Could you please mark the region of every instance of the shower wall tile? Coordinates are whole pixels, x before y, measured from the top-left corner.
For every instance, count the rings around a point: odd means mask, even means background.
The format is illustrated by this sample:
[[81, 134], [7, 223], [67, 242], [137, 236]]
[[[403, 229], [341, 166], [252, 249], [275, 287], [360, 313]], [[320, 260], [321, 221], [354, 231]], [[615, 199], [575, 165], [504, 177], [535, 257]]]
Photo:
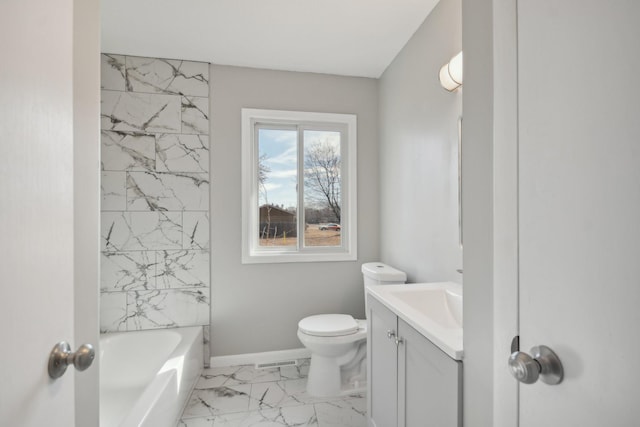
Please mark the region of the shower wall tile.
[[101, 126], [103, 130], [126, 131], [152, 133], [181, 133], [181, 113], [182, 105], [181, 96], [112, 91], [102, 90], [101, 95]]
[[209, 199], [209, 64], [196, 62], [102, 54], [101, 144], [102, 194], [101, 212], [101, 296], [102, 310], [101, 329], [105, 331], [133, 330], [200, 325], [209, 325], [210, 296]]
[[100, 332], [107, 332], [126, 331], [127, 313], [126, 315], [127, 303], [127, 294], [120, 292], [101, 292], [100, 297]]
[[182, 245], [182, 214], [178, 212], [102, 212], [101, 221], [102, 251], [117, 251], [163, 249], [180, 249]]
[[160, 290], [127, 292], [127, 330], [136, 330], [184, 326], [209, 325], [210, 288], [195, 288], [186, 290]]
[[208, 97], [208, 64], [188, 61], [135, 57], [128, 56], [126, 60], [127, 81], [131, 92], [144, 92], [188, 95], [204, 97]]
[[149, 171], [145, 172], [129, 172], [127, 179], [127, 209], [131, 211], [149, 210], [172, 211], [181, 211], [185, 210], [198, 211], [207, 211], [209, 207], [209, 187], [208, 174], [186, 173], [159, 173]]
[[210, 260], [208, 251], [184, 251], [157, 251], [155, 280], [158, 289], [173, 288], [210, 287]]
[[208, 98], [198, 97], [182, 97], [182, 102], [181, 106], [182, 110], [182, 133], [189, 134], [208, 134], [209, 101]]
[[209, 137], [205, 135], [160, 134], [156, 138], [156, 169], [159, 171], [184, 172], [209, 172]]
[[128, 252], [103, 252], [101, 258], [101, 291], [106, 292], [156, 289], [156, 251], [130, 251]]
[[108, 90], [125, 91], [126, 85], [125, 56], [119, 55], [103, 54], [101, 57], [101, 88]]
[[209, 212], [184, 212], [183, 217], [183, 249], [209, 249], [210, 245], [209, 224]]
[[101, 173], [101, 211], [122, 211], [126, 209], [126, 172], [115, 172], [110, 171]]
[[111, 171], [135, 171], [154, 170], [156, 166], [156, 141], [154, 136], [140, 133], [133, 133], [110, 131], [101, 131], [101, 158], [102, 170]]

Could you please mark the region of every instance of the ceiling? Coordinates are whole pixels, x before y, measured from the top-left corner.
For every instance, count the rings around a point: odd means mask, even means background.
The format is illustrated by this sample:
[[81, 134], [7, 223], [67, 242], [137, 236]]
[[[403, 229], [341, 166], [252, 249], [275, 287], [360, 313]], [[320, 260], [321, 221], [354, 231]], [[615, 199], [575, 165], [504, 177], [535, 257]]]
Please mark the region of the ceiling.
[[202, 61], [226, 65], [378, 78], [429, 14], [439, 0], [101, 0], [102, 52], [155, 57]]

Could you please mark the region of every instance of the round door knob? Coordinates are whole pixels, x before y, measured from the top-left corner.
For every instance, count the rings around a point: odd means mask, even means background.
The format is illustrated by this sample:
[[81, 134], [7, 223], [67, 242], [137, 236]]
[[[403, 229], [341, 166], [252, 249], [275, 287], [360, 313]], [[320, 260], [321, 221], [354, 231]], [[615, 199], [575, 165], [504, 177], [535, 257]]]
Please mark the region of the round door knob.
[[509, 359], [509, 365], [512, 375], [519, 381], [526, 384], [530, 384], [534, 383], [538, 380], [540, 371], [540, 365], [529, 355], [523, 352], [513, 352]]
[[531, 349], [532, 357], [526, 353], [518, 351], [511, 354], [509, 358], [509, 367], [512, 375], [519, 381], [526, 384], [533, 384], [539, 379], [545, 383], [551, 385], [559, 384], [563, 378], [563, 367], [558, 357], [549, 347], [542, 346], [536, 346]]
[[66, 341], [62, 341], [55, 345], [50, 354], [48, 365], [48, 372], [51, 379], [56, 379], [62, 376], [66, 372], [68, 365], [74, 365], [77, 371], [84, 371], [91, 365], [95, 357], [95, 351], [92, 345], [86, 344], [81, 345], [75, 353], [71, 351], [70, 345]]

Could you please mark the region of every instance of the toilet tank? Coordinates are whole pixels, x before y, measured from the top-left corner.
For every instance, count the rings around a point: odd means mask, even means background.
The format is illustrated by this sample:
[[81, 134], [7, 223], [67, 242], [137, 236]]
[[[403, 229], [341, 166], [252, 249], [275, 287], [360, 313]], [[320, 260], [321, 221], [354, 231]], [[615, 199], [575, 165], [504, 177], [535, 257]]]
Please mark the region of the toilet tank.
[[373, 262], [369, 263], [364, 263], [361, 270], [363, 274], [365, 288], [376, 285], [393, 284], [401, 284], [406, 282], [406, 273], [385, 264], [378, 262]]
[[367, 289], [372, 286], [392, 284], [401, 284], [405, 283], [407, 278], [406, 273], [389, 266], [380, 262], [372, 262], [370, 263], [364, 263], [361, 270], [363, 274], [364, 282], [365, 306], [365, 318], [368, 318], [369, 312], [368, 312]]

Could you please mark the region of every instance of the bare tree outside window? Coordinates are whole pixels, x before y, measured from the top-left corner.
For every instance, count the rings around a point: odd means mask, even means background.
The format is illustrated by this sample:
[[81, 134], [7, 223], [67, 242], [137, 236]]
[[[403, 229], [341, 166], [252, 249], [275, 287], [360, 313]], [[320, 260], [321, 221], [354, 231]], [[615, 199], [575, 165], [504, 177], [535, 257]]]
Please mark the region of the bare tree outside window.
[[269, 238], [269, 231], [271, 228], [271, 206], [268, 199], [268, 193], [266, 185], [268, 178], [268, 174], [272, 171], [266, 164], [268, 157], [267, 153], [263, 153], [259, 156], [258, 163], [258, 181], [260, 194], [261, 198], [265, 200], [264, 207], [266, 210], [266, 221], [267, 225], [265, 230], [261, 230], [261, 236], [264, 240], [264, 238]]
[[341, 234], [341, 206], [342, 202], [341, 185], [341, 161], [340, 132], [332, 131], [310, 131], [304, 130], [304, 180], [305, 218], [307, 226], [305, 230], [305, 246], [340, 246], [342, 241]]

